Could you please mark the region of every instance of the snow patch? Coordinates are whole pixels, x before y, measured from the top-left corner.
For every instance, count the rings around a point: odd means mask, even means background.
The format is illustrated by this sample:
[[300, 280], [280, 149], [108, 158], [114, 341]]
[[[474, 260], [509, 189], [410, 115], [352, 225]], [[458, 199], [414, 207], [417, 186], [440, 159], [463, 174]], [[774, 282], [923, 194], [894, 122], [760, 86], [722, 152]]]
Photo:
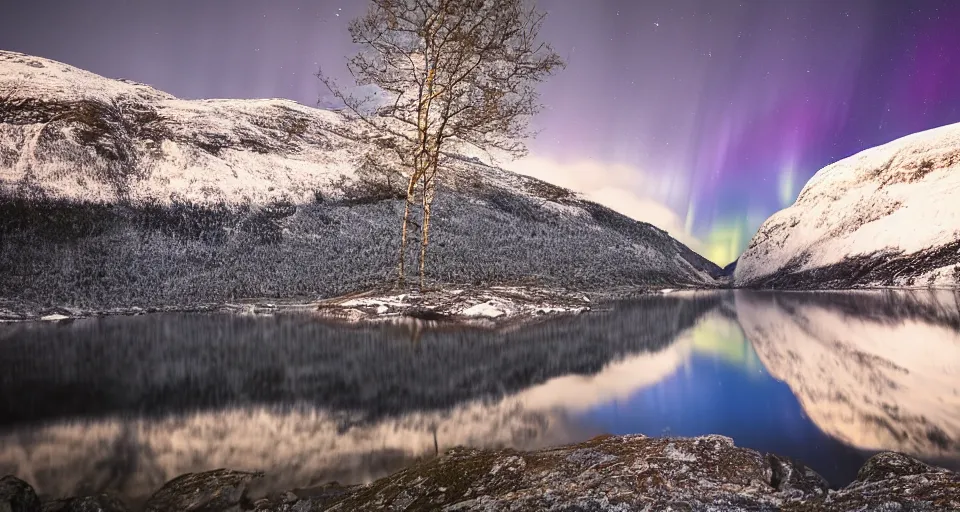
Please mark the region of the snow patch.
[[341, 319], [344, 311], [359, 312], [366, 316], [358, 319], [377, 321], [382, 317], [411, 316], [416, 319], [426, 310], [439, 317], [502, 321], [511, 318], [563, 314], [577, 314], [591, 310], [586, 296], [572, 295], [559, 290], [514, 286], [496, 286], [487, 288], [445, 290], [439, 289], [420, 293], [331, 299], [317, 303], [319, 312]]
[[52, 314], [50, 315], [42, 316], [39, 320], [46, 321], [57, 321], [66, 320], [72, 317], [60, 314]]
[[493, 300], [492, 300], [475, 305], [466, 309], [461, 312], [461, 315], [471, 317], [476, 317], [497, 318], [507, 314], [507, 308], [503, 304]]
[[365, 297], [346, 300], [338, 304], [343, 307], [373, 307], [378, 308], [385, 307], [402, 307], [410, 304], [406, 301], [409, 297], [406, 293], [394, 296], [376, 297]]

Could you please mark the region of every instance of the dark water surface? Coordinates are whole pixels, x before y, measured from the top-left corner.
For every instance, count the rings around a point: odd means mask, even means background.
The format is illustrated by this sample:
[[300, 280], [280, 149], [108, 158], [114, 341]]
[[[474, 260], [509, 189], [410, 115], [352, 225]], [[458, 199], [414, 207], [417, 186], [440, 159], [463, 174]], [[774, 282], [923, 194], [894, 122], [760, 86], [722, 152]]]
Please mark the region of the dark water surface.
[[835, 486], [847, 484], [867, 457], [879, 450], [896, 450], [957, 470], [960, 462], [960, 296], [945, 292], [778, 293], [741, 292], [674, 294], [617, 304], [608, 310], [495, 333], [468, 329], [418, 329], [402, 325], [346, 328], [325, 324], [307, 316], [159, 315], [0, 325], [0, 474], [12, 473], [32, 483], [45, 498], [109, 491], [134, 505], [179, 474], [222, 467], [266, 471], [262, 491], [304, 488], [335, 480], [344, 483], [367, 482], [455, 445], [529, 449], [584, 440], [602, 433], [686, 436], [717, 433], [732, 437], [738, 445], [795, 457], [823, 474]]

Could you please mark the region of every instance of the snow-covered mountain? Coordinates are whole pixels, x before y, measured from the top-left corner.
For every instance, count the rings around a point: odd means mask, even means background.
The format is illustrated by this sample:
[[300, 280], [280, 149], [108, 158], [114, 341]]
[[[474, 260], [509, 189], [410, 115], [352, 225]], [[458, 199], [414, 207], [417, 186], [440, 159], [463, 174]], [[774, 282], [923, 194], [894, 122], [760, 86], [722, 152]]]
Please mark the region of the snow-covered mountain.
[[960, 295], [944, 290], [865, 292], [861, 295], [809, 294], [791, 294], [737, 290], [736, 307], [741, 326], [769, 373], [788, 384], [811, 420], [827, 434], [849, 445], [868, 450], [891, 450], [933, 460], [944, 459], [954, 466], [960, 463], [960, 389], [956, 378], [960, 370]]
[[[0, 268], [0, 298], [36, 305], [118, 306], [213, 302], [240, 296], [329, 296], [382, 283], [392, 275], [402, 201], [401, 185], [372, 164], [386, 149], [363, 125], [336, 112], [309, 108], [287, 100], [182, 100], [139, 83], [109, 79], [48, 59], [0, 51]], [[583, 289], [604, 289], [613, 286], [713, 286], [719, 269], [654, 226], [632, 220], [564, 189], [497, 168], [488, 159], [464, 150], [449, 156], [448, 172], [435, 206], [430, 277], [439, 282], [530, 282]]]
[[910, 135], [881, 146], [869, 149], [826, 167], [809, 180], [794, 204], [770, 217], [761, 227], [738, 262], [734, 278], [737, 285], [782, 288], [832, 288], [884, 286], [943, 287], [960, 287], [960, 123]]

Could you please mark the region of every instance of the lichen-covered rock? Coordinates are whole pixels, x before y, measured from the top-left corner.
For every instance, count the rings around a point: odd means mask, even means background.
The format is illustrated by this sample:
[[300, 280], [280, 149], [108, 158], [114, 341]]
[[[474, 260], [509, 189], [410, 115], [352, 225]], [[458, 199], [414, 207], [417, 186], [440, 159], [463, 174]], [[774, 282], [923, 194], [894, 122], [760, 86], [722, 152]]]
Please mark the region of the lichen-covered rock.
[[100, 495], [65, 499], [44, 503], [42, 507], [42, 512], [128, 512], [129, 509], [125, 506], [123, 502], [112, 496], [105, 494]]
[[872, 457], [858, 470], [857, 481], [866, 483], [871, 482], [877, 482], [899, 477], [908, 477], [938, 470], [931, 466], [910, 457], [894, 452], [883, 452]]
[[731, 439], [719, 436], [684, 439], [635, 436], [605, 436], [580, 444], [532, 452], [454, 449], [435, 459], [417, 465], [366, 486], [356, 488], [332, 504], [307, 499], [291, 504], [279, 504], [272, 510], [293, 511], [325, 510], [338, 511], [367, 510], [637, 510], [777, 510], [789, 502], [826, 493], [823, 478], [799, 464], [780, 457], [766, 457], [754, 451], [735, 447]]
[[11, 475], [7, 475], [0, 479], [0, 512], [40, 512], [41, 507], [39, 499], [34, 490], [29, 484]]
[[333, 482], [322, 486], [300, 490], [304, 497], [289, 491], [260, 499], [255, 502], [253, 508], [254, 512], [294, 511], [304, 512], [311, 511], [325, 511], [363, 487], [358, 485], [346, 486]]
[[144, 509], [148, 512], [189, 511], [219, 512], [240, 511], [242, 504], [246, 509], [248, 504], [246, 494], [248, 486], [252, 480], [263, 477], [263, 473], [235, 471], [224, 469], [209, 471], [210, 472], [185, 474], [168, 482], [148, 499]]
[[285, 512], [375, 510], [512, 511], [543, 510], [590, 511], [672, 510], [683, 511], [786, 511], [791, 512], [960, 511], [960, 482], [957, 475], [898, 454], [884, 452], [867, 461], [853, 484], [838, 491], [829, 491], [823, 477], [793, 459], [735, 447], [731, 439], [719, 436], [680, 439], [637, 436], [604, 436], [584, 443], [532, 452], [457, 449], [365, 486], [324, 488], [320, 494], [298, 500], [282, 499], [261, 501], [255, 510]]
[[[602, 436], [583, 443], [529, 452], [458, 448], [367, 485], [343, 486], [333, 483], [321, 487], [273, 494], [253, 502], [245, 497], [248, 484], [262, 474], [225, 470], [183, 475], [167, 483], [145, 504], [146, 511], [217, 512], [252, 510], [259, 512], [419, 511], [526, 511], [530, 510], [595, 511], [672, 510], [676, 511], [895, 512], [960, 511], [960, 475], [892, 452], [878, 454], [865, 463], [854, 482], [839, 491], [829, 491], [823, 477], [793, 459], [734, 446], [732, 439], [714, 435], [695, 438], [654, 438], [634, 436]], [[127, 512], [122, 503], [105, 495], [55, 501], [44, 505], [43, 512]], [[0, 499], [28, 495], [26, 509], [21, 502], [0, 501], [0, 512], [41, 511], [30, 485], [11, 477], [0, 480]]]
[[770, 482], [773, 487], [780, 491], [789, 493], [797, 497], [826, 495], [829, 485], [823, 477], [811, 469], [792, 459], [774, 454], [767, 454], [767, 461], [771, 470]]
[[826, 499], [815, 508], [798, 508], [790, 510], [817, 510], [845, 512], [878, 511], [916, 512], [935, 511], [960, 511], [960, 475], [943, 469], [930, 466], [907, 456], [890, 452], [885, 452], [876, 455], [867, 461], [859, 471], [857, 479], [847, 487], [829, 494]]

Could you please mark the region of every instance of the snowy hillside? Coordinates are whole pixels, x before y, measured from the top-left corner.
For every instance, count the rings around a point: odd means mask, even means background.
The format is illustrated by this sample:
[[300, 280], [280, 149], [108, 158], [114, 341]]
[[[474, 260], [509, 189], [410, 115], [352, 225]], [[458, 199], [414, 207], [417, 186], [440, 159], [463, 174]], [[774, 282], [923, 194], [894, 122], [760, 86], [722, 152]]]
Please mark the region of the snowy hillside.
[[741, 286], [828, 288], [883, 286], [956, 287], [960, 284], [960, 151], [960, 123], [914, 134], [862, 152], [820, 170], [805, 186], [794, 205], [775, 214], [764, 223], [738, 262], [734, 281]]
[[[391, 277], [403, 195], [399, 181], [374, 164], [385, 150], [362, 125], [335, 112], [309, 108], [287, 100], [181, 100], [142, 84], [105, 78], [47, 59], [0, 51], [0, 268], [0, 298], [33, 305], [119, 306], [216, 302], [235, 297], [325, 297], [381, 284]], [[449, 155], [446, 177], [435, 205], [432, 280], [441, 282], [500, 283], [528, 282], [586, 290], [623, 286], [715, 286], [719, 269], [654, 226], [632, 220], [559, 187], [497, 168], [466, 150], [463, 155]]]
[[284, 198], [296, 202], [312, 200], [316, 192], [328, 191], [341, 174], [352, 174], [364, 144], [350, 139], [362, 135], [347, 129], [345, 120], [338, 113], [305, 107], [289, 100], [180, 100], [141, 84], [107, 79], [54, 61], [0, 51], [0, 98], [5, 98], [0, 129], [0, 187], [9, 191], [33, 185], [56, 197], [93, 200], [115, 200], [119, 192], [133, 199], [148, 199], [240, 203]]
[[892, 450], [930, 459], [949, 459], [954, 466], [960, 461], [960, 403], [956, 376], [960, 370], [960, 339], [956, 327], [959, 321], [958, 296], [945, 290], [933, 291], [917, 290], [915, 296], [865, 295], [858, 297], [844, 296], [737, 291], [736, 308], [741, 325], [767, 370], [775, 377], [787, 383], [800, 401], [806, 414], [823, 431], [847, 444], [868, 450]]

